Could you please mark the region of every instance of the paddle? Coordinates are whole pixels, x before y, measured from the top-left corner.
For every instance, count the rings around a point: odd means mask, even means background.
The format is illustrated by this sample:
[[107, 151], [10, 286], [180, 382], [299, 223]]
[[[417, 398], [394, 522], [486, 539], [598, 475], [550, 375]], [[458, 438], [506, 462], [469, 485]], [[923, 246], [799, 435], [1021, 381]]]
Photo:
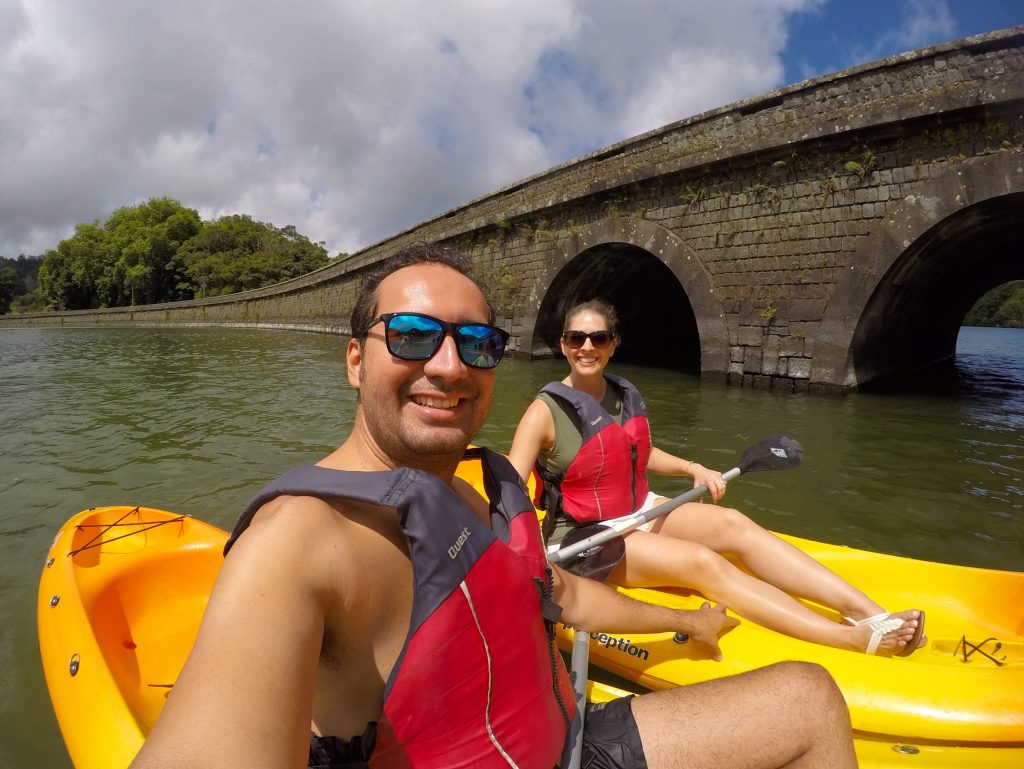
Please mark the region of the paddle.
[[[573, 530], [565, 537], [556, 551], [549, 553], [548, 560], [579, 576], [603, 582], [619, 562], [625, 553], [623, 534], [702, 496], [708, 492], [708, 487], [703, 484], [645, 512], [628, 515], [607, 523], [586, 525]], [[736, 466], [721, 475], [726, 482], [743, 473], [794, 468], [803, 460], [803, 449], [797, 441], [785, 435], [773, 435], [745, 450]], [[577, 627], [575, 631], [571, 663], [571, 676], [579, 717], [575, 723], [577, 729], [569, 736], [572, 743], [568, 769], [579, 769], [581, 764], [583, 728], [590, 633]]]
[[[707, 486], [702, 484], [645, 512], [631, 514], [611, 521], [583, 526], [576, 529], [564, 540], [557, 551], [549, 554], [548, 559], [551, 563], [562, 565], [570, 572], [577, 573], [575, 565], [569, 560], [579, 561], [603, 556], [594, 548], [673, 510], [683, 504], [698, 499], [708, 492]], [[793, 438], [783, 435], [773, 435], [746, 449], [735, 467], [722, 474], [724, 480], [729, 481], [743, 473], [750, 472], [790, 469], [800, 464], [804, 454], [802, 446]]]

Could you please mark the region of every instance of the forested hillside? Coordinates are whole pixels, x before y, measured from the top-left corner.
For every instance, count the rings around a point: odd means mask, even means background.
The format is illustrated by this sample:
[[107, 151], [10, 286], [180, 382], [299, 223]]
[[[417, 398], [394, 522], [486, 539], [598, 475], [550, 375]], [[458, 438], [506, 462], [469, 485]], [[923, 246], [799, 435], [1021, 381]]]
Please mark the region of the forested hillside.
[[963, 325], [1024, 328], [1024, 281], [1014, 281], [1002, 285], [986, 293], [973, 307], [963, 321]]

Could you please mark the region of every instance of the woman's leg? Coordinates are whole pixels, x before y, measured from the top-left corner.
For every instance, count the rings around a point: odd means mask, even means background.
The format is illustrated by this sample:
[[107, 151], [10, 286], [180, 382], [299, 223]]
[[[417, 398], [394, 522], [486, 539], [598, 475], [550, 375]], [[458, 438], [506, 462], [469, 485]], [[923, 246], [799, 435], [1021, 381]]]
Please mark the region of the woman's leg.
[[[633, 532], [626, 536], [626, 555], [608, 578], [617, 584], [634, 587], [676, 586], [696, 589], [709, 598], [724, 603], [738, 614], [771, 629], [805, 640], [841, 648], [864, 651], [872, 634], [870, 628], [845, 625], [830, 621], [776, 587], [746, 573], [712, 550], [702, 544], [646, 532]], [[893, 654], [901, 650], [913, 635], [917, 622], [915, 613], [902, 627], [885, 635], [878, 646], [878, 654]]]
[[[692, 503], [681, 506], [655, 522], [650, 530], [678, 539], [701, 543], [717, 553], [735, 553], [757, 577], [789, 594], [806, 598], [836, 610], [843, 616], [859, 619], [879, 614], [885, 609], [861, 591], [799, 549], [765, 529], [737, 510], [710, 504]], [[906, 619], [907, 612], [898, 612], [894, 616]]]

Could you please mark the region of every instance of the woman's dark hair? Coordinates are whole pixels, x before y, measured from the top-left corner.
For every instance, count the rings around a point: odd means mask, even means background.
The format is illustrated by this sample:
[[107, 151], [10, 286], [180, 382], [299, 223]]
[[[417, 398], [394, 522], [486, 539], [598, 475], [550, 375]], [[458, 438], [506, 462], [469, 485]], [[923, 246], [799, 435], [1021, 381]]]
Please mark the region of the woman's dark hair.
[[[378, 315], [378, 289], [381, 282], [392, 273], [407, 267], [423, 264], [436, 264], [448, 267], [476, 282], [468, 259], [458, 252], [448, 247], [424, 242], [418, 242], [400, 250], [377, 265], [366, 274], [358, 288], [350, 319], [352, 337], [359, 339], [365, 337], [372, 322]], [[488, 302], [489, 322], [494, 323], [494, 312]]]
[[595, 298], [576, 305], [564, 315], [563, 333], [570, 330], [569, 321], [576, 315], [582, 312], [591, 312], [603, 317], [612, 335], [617, 342], [621, 340], [618, 329], [618, 316], [614, 306], [600, 298]]

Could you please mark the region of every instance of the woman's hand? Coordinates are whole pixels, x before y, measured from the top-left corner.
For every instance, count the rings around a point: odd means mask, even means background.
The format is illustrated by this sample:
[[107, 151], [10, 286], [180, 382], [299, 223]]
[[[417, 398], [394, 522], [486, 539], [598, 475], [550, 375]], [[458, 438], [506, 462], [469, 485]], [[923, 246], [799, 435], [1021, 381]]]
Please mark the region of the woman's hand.
[[726, 482], [723, 478], [720, 472], [705, 467], [699, 464], [694, 462], [687, 468], [687, 472], [694, 478], [694, 488], [702, 484], [706, 485], [712, 497], [713, 501], [717, 502], [725, 494], [726, 488]]

